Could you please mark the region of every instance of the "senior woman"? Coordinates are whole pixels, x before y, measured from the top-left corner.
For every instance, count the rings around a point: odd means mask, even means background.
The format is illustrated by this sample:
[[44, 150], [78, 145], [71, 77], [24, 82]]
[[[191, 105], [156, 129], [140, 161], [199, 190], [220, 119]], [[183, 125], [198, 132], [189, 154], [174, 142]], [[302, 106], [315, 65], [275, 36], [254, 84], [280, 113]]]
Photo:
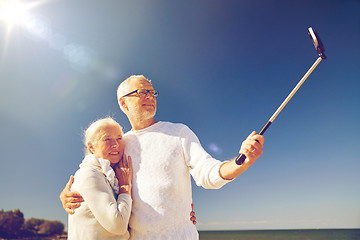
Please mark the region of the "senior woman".
[[85, 157], [80, 165], [80, 169], [75, 173], [74, 180], [71, 190], [80, 193], [84, 201], [73, 215], [69, 215], [68, 222], [68, 240], [80, 239], [95, 240], [99, 239], [104, 240], [116, 240], [129, 239], [128, 224], [131, 212], [132, 203], [131, 194], [132, 167], [130, 156], [128, 160], [124, 154], [124, 145], [122, 137], [123, 134], [121, 126], [112, 118], [108, 117], [93, 122], [87, 129], [84, 134], [84, 142], [86, 150]]

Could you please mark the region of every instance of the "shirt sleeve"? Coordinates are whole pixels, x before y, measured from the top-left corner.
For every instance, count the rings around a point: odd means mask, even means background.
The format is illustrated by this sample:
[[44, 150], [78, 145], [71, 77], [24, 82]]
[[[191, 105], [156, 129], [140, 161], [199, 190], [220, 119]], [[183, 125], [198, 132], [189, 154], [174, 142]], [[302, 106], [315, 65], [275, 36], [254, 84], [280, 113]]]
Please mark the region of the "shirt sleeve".
[[105, 176], [97, 170], [90, 168], [83, 168], [78, 170], [75, 176], [74, 184], [76, 187], [76, 191], [80, 193], [87, 204], [90, 210], [98, 222], [108, 231], [114, 234], [121, 235], [125, 234], [128, 229], [128, 224], [131, 212], [132, 200], [129, 194], [120, 194], [117, 200], [115, 199], [113, 191], [107, 182]]
[[227, 183], [233, 180], [225, 180], [220, 176], [219, 171], [222, 162], [211, 157], [202, 147], [198, 138], [185, 124], [180, 133], [185, 161], [190, 169], [190, 173], [192, 176], [196, 184], [203, 187], [207, 189], [216, 189], [220, 188]]

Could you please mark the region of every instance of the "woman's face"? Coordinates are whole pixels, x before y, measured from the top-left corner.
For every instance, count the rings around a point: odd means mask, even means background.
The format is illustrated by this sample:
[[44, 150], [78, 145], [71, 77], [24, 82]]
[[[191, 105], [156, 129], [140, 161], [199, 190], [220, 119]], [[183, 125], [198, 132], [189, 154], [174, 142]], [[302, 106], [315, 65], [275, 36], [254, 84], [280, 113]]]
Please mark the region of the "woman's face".
[[124, 145], [122, 137], [122, 134], [120, 126], [112, 124], [107, 124], [99, 128], [99, 136], [97, 142], [93, 145], [89, 143], [89, 147], [92, 153], [94, 153], [96, 157], [105, 159], [109, 160], [112, 166], [113, 166], [120, 161], [123, 155], [124, 149]]

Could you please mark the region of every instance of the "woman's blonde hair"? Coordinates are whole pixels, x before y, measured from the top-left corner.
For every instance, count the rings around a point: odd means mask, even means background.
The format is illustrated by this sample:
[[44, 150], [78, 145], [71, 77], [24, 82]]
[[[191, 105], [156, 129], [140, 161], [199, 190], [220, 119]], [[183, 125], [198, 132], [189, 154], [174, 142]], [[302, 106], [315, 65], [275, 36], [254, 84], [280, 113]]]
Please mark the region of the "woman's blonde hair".
[[122, 126], [111, 117], [105, 117], [92, 122], [84, 132], [84, 136], [83, 141], [85, 147], [84, 149], [85, 155], [92, 154], [92, 153], [89, 148], [89, 142], [93, 145], [95, 145], [99, 139], [100, 128], [108, 124], [119, 126], [122, 134], [123, 135]]

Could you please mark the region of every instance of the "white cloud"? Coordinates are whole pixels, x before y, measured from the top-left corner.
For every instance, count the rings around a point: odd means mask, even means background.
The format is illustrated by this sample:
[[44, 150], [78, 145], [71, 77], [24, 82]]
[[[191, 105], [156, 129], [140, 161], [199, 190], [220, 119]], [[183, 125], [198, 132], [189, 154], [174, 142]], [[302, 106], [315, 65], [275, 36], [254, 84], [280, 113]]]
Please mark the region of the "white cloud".
[[220, 154], [224, 151], [215, 143], [210, 143], [208, 146], [209, 150], [214, 153], [216, 154]]

